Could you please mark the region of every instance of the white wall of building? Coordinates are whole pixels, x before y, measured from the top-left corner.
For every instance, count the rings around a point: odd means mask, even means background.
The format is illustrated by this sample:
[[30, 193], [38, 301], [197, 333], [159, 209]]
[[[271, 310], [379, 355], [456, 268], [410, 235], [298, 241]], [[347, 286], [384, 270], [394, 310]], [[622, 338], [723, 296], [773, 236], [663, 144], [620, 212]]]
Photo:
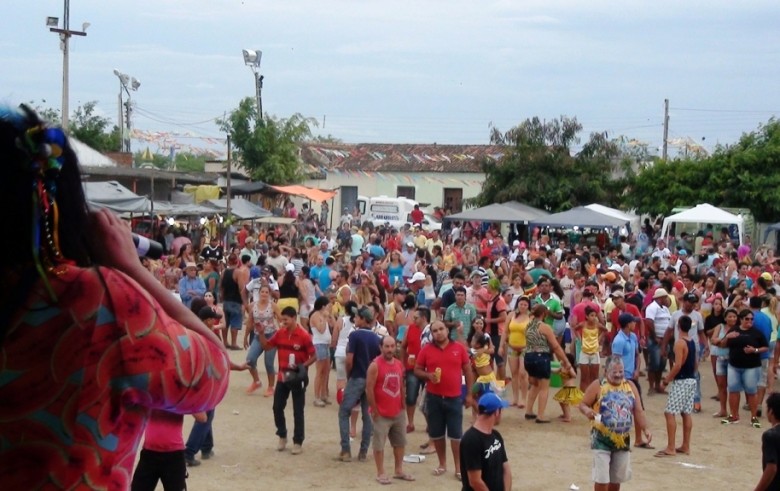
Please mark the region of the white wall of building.
[[[303, 185], [325, 189], [335, 189], [344, 186], [357, 186], [359, 195], [372, 196], [388, 195], [393, 197], [397, 196], [399, 186], [415, 188], [415, 200], [421, 203], [430, 203], [430, 209], [443, 204], [445, 188], [462, 189], [463, 200], [477, 196], [481, 190], [486, 175], [479, 173], [453, 173], [431, 172], [409, 173], [385, 172], [341, 171], [339, 172], [329, 172], [326, 179], [312, 179], [305, 181]], [[343, 208], [340, 194], [335, 197], [334, 209], [339, 210]]]

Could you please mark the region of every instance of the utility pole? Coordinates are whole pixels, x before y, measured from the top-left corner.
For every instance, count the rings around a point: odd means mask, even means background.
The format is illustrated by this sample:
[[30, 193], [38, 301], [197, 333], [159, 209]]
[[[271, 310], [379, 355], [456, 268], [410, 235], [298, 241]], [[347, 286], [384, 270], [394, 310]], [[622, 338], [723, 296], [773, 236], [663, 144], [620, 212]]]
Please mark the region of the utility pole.
[[669, 119], [669, 100], [664, 98], [664, 112], [663, 135], [662, 159], [667, 161], [668, 153], [668, 141]]
[[[62, 85], [62, 128], [67, 129], [68, 124], [69, 102], [69, 39], [74, 35], [83, 36], [87, 35], [85, 31], [89, 25], [86, 21], [82, 27], [81, 31], [70, 30], [69, 17], [69, 8], [70, 0], [64, 0], [64, 5], [63, 28], [53, 27], [49, 29], [52, 32], [58, 33], [61, 41], [61, 47], [63, 54]], [[56, 18], [48, 18], [53, 21], [51, 25], [57, 25]]]
[[232, 170], [231, 159], [231, 138], [229, 133], [227, 136], [227, 164], [226, 187], [227, 194], [226, 199], [226, 211], [229, 219], [231, 212], [231, 174]]

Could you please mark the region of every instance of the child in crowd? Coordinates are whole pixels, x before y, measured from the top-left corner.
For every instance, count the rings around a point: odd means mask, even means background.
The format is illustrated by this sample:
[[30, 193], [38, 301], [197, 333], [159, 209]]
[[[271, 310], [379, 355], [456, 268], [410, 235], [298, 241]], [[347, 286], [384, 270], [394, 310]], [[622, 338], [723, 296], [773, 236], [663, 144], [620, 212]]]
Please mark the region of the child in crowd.
[[[474, 336], [471, 341], [472, 362], [477, 375], [474, 385], [471, 388], [471, 393], [477, 401], [485, 392], [493, 392], [500, 395], [503, 387], [503, 383], [498, 381], [493, 369], [492, 358], [494, 351], [490, 336], [486, 334]], [[476, 408], [472, 407], [472, 422], [476, 421], [477, 413]]]
[[571, 422], [571, 407], [577, 407], [583, 399], [584, 394], [577, 384], [576, 373], [577, 368], [574, 355], [570, 353], [566, 353], [567, 359], [576, 372], [574, 378], [566, 371], [564, 371], [559, 368], [554, 369], [554, 372], [560, 373], [563, 383], [563, 387], [555, 394], [554, 399], [561, 405], [562, 415], [558, 418], [563, 422]]

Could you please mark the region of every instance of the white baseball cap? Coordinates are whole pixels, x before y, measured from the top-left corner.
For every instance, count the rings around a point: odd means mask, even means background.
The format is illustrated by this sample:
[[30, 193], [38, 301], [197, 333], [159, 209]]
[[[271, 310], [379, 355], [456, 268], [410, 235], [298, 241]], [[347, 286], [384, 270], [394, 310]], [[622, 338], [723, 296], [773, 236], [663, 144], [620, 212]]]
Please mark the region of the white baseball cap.
[[414, 283], [418, 281], [425, 281], [426, 277], [424, 273], [420, 272], [415, 272], [412, 277], [408, 280], [408, 283]]
[[518, 240], [514, 240], [513, 243], [513, 247], [517, 247], [520, 246], [520, 241]]
[[292, 263], [288, 263], [287, 265], [286, 263], [285, 270], [288, 272], [293, 272], [295, 271], [295, 267]]

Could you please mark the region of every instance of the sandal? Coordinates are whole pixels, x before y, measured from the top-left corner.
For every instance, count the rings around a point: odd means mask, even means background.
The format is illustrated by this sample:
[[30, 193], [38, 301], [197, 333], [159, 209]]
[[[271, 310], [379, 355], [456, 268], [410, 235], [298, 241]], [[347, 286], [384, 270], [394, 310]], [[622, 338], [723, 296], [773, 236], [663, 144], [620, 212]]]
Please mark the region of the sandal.
[[431, 445], [432, 446], [429, 446], [420, 451], [420, 454], [425, 455], [430, 455], [435, 453], [436, 452], [435, 448]]
[[668, 453], [666, 450], [660, 450], [654, 454], [654, 457], [662, 458], [665, 457], [672, 457], [676, 455], [677, 454], [672, 453]]
[[376, 482], [382, 485], [388, 485], [392, 484], [392, 481], [388, 476], [384, 475], [380, 475], [382, 476], [378, 476], [375, 478]]
[[446, 468], [442, 467], [436, 467], [432, 472], [433, 476], [440, 476], [446, 473]]
[[411, 482], [416, 480], [414, 477], [408, 474], [398, 474], [393, 476], [393, 480], [394, 479]]
[[538, 418], [537, 417], [537, 415], [532, 413], [526, 413], [524, 417], [525, 417], [526, 420], [530, 420]]
[[462, 474], [460, 472], [456, 472], [455, 475], [456, 480], [461, 481], [462, 479]]
[[680, 446], [680, 448], [676, 448], [676, 453], [679, 454], [688, 455], [691, 453], [688, 451], [683, 450]]
[[636, 448], [649, 449], [655, 449], [655, 447], [651, 445], [651, 444], [647, 442], [643, 442], [643, 443], [634, 445]]

